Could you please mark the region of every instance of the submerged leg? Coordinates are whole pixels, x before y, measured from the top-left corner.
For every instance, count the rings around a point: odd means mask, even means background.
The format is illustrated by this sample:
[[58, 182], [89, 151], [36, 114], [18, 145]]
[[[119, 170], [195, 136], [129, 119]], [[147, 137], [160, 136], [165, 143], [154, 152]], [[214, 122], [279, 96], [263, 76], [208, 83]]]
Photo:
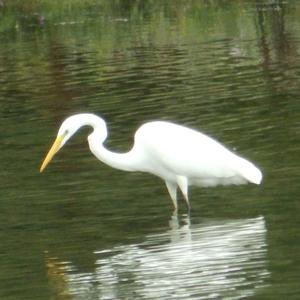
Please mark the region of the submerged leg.
[[169, 193], [173, 202], [175, 210], [177, 210], [177, 184], [172, 182], [167, 181], [165, 182]]
[[190, 212], [190, 205], [188, 195], [188, 179], [184, 176], [177, 176], [177, 183], [182, 193], [187, 204], [188, 209]]
[[173, 213], [169, 222], [169, 224], [170, 228], [174, 230], [178, 230], [180, 228], [178, 218], [178, 213], [176, 209], [173, 212]]

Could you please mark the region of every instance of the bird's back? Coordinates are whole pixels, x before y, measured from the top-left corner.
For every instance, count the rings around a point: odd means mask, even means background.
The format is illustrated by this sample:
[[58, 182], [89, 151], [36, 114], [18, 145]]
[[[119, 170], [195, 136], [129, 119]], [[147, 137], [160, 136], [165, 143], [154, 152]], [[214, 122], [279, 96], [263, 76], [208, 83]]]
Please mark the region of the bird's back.
[[195, 130], [169, 122], [159, 121], [154, 121], [142, 125], [137, 131], [135, 137], [135, 143], [134, 147], [142, 156], [147, 165], [145, 170], [155, 174], [163, 178], [167, 176], [174, 176], [178, 175], [187, 177], [190, 184], [206, 186], [211, 186], [219, 184], [239, 184], [248, 182], [259, 183], [261, 180], [261, 173], [253, 164], [238, 156], [210, 137]]

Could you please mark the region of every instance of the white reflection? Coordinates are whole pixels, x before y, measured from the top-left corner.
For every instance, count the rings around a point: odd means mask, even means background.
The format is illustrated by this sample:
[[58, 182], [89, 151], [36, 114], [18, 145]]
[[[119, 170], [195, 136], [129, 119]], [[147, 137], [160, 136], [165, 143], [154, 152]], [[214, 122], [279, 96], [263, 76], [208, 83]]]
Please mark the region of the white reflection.
[[200, 224], [190, 224], [189, 217], [179, 219], [174, 215], [170, 221], [170, 230], [162, 234], [148, 236], [144, 243], [138, 244], [119, 246], [109, 250], [95, 252], [98, 258], [95, 264], [95, 271], [91, 273], [81, 273], [76, 271], [71, 263], [59, 263], [54, 259], [47, 259], [48, 272], [50, 279], [52, 271], [58, 269], [54, 274], [62, 274], [56, 281], [60, 283], [63, 294], [73, 295], [73, 299], [171, 299], [239, 299], [254, 295], [256, 290], [264, 286], [265, 279], [269, 276], [266, 266], [266, 230], [264, 217], [243, 220], [213, 221], [204, 221]]

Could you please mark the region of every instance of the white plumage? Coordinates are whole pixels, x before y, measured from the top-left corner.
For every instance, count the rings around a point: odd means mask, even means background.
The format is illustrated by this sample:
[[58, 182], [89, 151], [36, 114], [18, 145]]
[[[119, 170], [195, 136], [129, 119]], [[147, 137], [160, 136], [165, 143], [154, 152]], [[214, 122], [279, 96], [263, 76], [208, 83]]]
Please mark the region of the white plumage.
[[92, 114], [79, 114], [67, 118], [62, 124], [59, 130], [57, 138], [44, 161], [41, 168], [42, 171], [55, 154], [79, 128], [86, 125], [92, 126], [94, 130], [88, 137], [89, 146], [91, 151], [98, 159], [115, 168], [127, 171], [139, 171], [151, 173], [163, 179], [165, 182], [173, 202], [175, 209], [177, 209], [177, 188], [179, 187], [188, 205], [188, 186], [193, 185], [206, 187], [210, 186], [234, 184], [243, 184], [249, 182], [256, 184], [260, 184], [262, 177], [262, 173], [255, 165], [243, 158], [233, 153], [218, 142], [210, 137], [195, 130], [169, 122], [161, 121], [148, 122], [141, 126], [136, 132], [134, 140], [134, 145], [130, 151], [126, 153], [115, 153], [106, 149], [103, 144], [107, 136], [107, 130], [105, 121], [101, 118]]

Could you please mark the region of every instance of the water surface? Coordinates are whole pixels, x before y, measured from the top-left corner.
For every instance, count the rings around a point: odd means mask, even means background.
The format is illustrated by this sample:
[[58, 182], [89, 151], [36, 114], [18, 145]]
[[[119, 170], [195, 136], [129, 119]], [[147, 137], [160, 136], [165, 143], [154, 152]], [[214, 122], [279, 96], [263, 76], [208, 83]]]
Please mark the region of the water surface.
[[[0, 5], [0, 97], [1, 137], [0, 204], [1, 246], [0, 299], [171, 299], [243, 299], [297, 299], [299, 294], [299, 166], [299, 75], [300, 7], [297, 1], [235, 1], [229, 4], [221, 1], [89, 1], [3, 1]], [[89, 151], [86, 139], [89, 129], [84, 128], [61, 150], [43, 174], [39, 174], [40, 163], [54, 139], [61, 121], [67, 116], [79, 112], [92, 112], [102, 116], [107, 122], [110, 134], [106, 147], [116, 151], [126, 151], [131, 148], [133, 132], [144, 122], [158, 119], [169, 120], [198, 129], [214, 137], [257, 164], [264, 172], [264, 181], [260, 187], [251, 185], [190, 190], [191, 215], [187, 216], [184, 201], [179, 201], [179, 216], [172, 216], [172, 203], [162, 180], [147, 174], [128, 173], [112, 169], [96, 160]]]

